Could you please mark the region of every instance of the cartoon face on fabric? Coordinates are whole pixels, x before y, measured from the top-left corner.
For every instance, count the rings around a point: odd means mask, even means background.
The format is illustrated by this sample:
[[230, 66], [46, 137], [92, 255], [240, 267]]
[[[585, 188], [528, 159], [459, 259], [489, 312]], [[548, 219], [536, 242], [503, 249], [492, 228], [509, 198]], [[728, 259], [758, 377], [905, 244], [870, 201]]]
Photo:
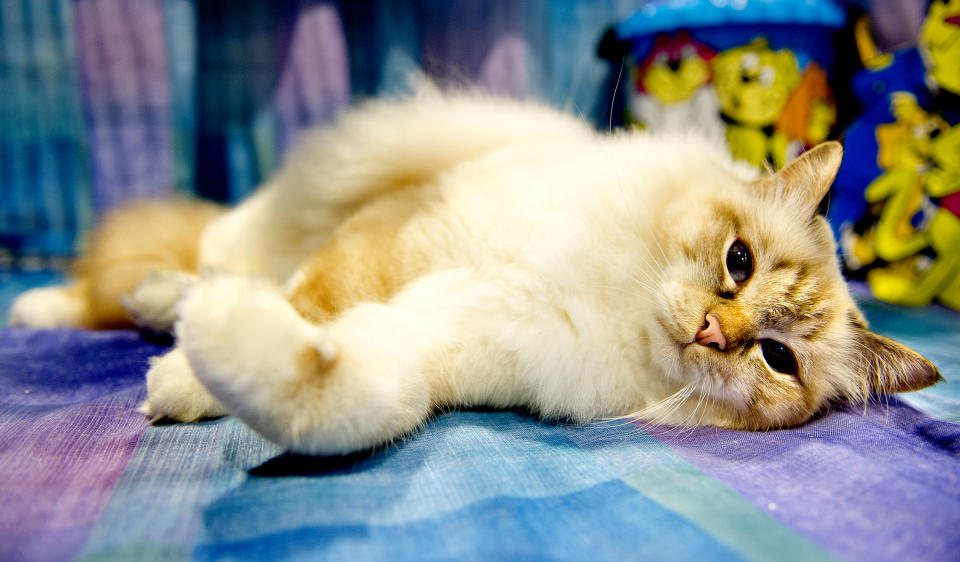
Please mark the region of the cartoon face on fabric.
[[723, 125], [719, 117], [716, 101], [711, 85], [712, 81], [711, 59], [715, 56], [715, 51], [686, 32], [681, 31], [674, 35], [659, 34], [652, 49], [633, 70], [635, 87], [630, 97], [628, 117], [632, 125], [656, 132], [698, 130], [707, 137], [723, 140]]
[[675, 36], [659, 35], [652, 50], [640, 65], [638, 73], [638, 85], [641, 92], [645, 92], [654, 97], [664, 104], [676, 103], [691, 98], [697, 90], [709, 83], [711, 79], [710, 61], [716, 53], [704, 44], [693, 39], [688, 33], [680, 32]]
[[790, 139], [781, 132], [777, 132], [775, 125], [781, 117], [791, 95], [799, 83], [801, 76], [795, 55], [788, 49], [773, 51], [765, 38], [758, 37], [746, 45], [730, 49], [717, 55], [713, 62], [715, 90], [722, 115], [727, 121], [726, 135], [728, 144], [734, 157], [757, 166], [762, 166], [771, 160], [778, 169], [800, 151], [789, 147]]
[[790, 94], [800, 78], [796, 57], [789, 49], [771, 50], [766, 39], [759, 37], [746, 45], [725, 51], [717, 55], [713, 65], [715, 74], [715, 84], [721, 109], [725, 115], [739, 123], [755, 127], [771, 126], [780, 115]]

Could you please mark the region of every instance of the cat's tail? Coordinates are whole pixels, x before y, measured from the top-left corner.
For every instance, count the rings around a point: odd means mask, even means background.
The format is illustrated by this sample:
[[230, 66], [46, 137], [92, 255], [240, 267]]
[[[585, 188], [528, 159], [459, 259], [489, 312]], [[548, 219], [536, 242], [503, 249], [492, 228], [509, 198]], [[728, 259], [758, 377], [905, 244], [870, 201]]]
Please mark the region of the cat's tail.
[[371, 100], [339, 116], [334, 123], [305, 132], [285, 158], [283, 166], [258, 191], [210, 229], [204, 237], [202, 252], [204, 266], [220, 271], [243, 271], [264, 275], [281, 284], [288, 279], [313, 252], [327, 242], [331, 233], [344, 221], [373, 200], [390, 193], [426, 184], [458, 165], [509, 145], [547, 143], [560, 139], [589, 138], [595, 132], [581, 120], [535, 102], [492, 97], [468, 90], [442, 90], [424, 81], [412, 96]]
[[[162, 276], [164, 283], [155, 285], [149, 295], [137, 295], [141, 300], [146, 297], [166, 301], [154, 308], [160, 316], [171, 313], [170, 309], [179, 296], [173, 288], [180, 287], [197, 271], [199, 242], [202, 230], [224, 211], [221, 207], [207, 202], [180, 200], [160, 201], [140, 200], [128, 204], [106, 214], [98, 228], [92, 232], [85, 251], [74, 265], [69, 285], [34, 289], [23, 293], [15, 300], [10, 310], [9, 324], [41, 328], [62, 326], [103, 329], [133, 326], [135, 322], [127, 308], [133, 303], [138, 288], [148, 276]], [[137, 323], [160, 329], [168, 329], [166, 318], [142, 318]]]
[[356, 207], [386, 192], [429, 181], [458, 164], [510, 145], [554, 142], [558, 139], [585, 138], [594, 135], [593, 129], [583, 120], [535, 101], [491, 96], [470, 88], [441, 88], [424, 79], [414, 84], [415, 91], [412, 96], [371, 100], [340, 116], [334, 124], [305, 132], [278, 175], [298, 197], [295, 204], [302, 205], [302, 198], [312, 199], [311, 208], [325, 206]]

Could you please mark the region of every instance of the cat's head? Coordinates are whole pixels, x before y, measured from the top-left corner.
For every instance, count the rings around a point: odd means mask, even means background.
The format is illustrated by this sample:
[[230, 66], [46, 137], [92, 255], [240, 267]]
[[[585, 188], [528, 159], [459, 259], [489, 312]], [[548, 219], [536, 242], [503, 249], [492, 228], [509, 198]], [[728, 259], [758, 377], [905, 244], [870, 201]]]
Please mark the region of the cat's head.
[[902, 345], [869, 331], [840, 273], [832, 231], [827, 221], [816, 213], [818, 204], [831, 185], [842, 158], [842, 147], [834, 141], [813, 148], [778, 173], [750, 181], [741, 174], [697, 166], [687, 172], [690, 189], [667, 206], [661, 216], [661, 248], [666, 259], [655, 298], [655, 319], [649, 333], [654, 358], [666, 375], [681, 387], [692, 388], [702, 410], [690, 420], [743, 429], [761, 429], [797, 425], [835, 401], [865, 401], [871, 395], [921, 389], [939, 380], [938, 370], [919, 354]]

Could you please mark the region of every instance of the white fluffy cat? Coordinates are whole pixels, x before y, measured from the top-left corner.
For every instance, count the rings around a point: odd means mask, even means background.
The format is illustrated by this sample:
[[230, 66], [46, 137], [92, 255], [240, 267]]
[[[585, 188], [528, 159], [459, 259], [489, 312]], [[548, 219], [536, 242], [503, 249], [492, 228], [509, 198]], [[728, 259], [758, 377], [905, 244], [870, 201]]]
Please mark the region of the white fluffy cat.
[[[343, 453], [390, 441], [418, 427], [439, 407], [481, 405], [528, 407], [543, 416], [580, 421], [633, 414], [667, 424], [763, 429], [799, 424], [834, 402], [867, 400], [868, 395], [920, 388], [938, 381], [937, 369], [913, 351], [869, 331], [840, 275], [830, 226], [815, 213], [839, 166], [842, 150], [836, 142], [818, 146], [776, 175], [761, 177], [751, 167], [735, 164], [722, 147], [692, 137], [597, 133], [579, 120], [539, 105], [425, 88], [408, 100], [372, 102], [343, 116], [333, 127], [310, 133], [276, 176], [239, 207], [222, 215], [206, 206], [141, 204], [118, 212], [104, 223], [78, 268], [74, 286], [28, 292], [13, 307], [12, 320], [21, 324], [101, 327], [123, 324], [122, 299], [138, 324], [165, 331], [175, 324], [177, 348], [151, 364], [144, 413], [186, 421], [230, 412], [270, 439], [296, 451], [317, 454]], [[171, 239], [171, 232], [192, 232], [187, 241]]]

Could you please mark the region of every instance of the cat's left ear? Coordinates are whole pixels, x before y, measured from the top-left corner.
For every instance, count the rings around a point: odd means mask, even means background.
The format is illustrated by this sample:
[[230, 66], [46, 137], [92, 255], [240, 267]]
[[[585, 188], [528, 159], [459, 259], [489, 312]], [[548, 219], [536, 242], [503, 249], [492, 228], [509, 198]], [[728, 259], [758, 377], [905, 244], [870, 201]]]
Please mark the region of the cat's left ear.
[[802, 154], [779, 171], [758, 180], [757, 186], [765, 196], [777, 200], [794, 202], [811, 215], [815, 214], [821, 200], [827, 193], [839, 169], [843, 153], [842, 145], [835, 141], [829, 141], [818, 145]]
[[937, 368], [931, 362], [915, 351], [893, 340], [879, 335], [864, 328], [859, 328], [860, 349], [862, 350], [861, 365], [871, 393], [885, 395], [892, 393], [918, 390], [934, 384], [942, 379]]

